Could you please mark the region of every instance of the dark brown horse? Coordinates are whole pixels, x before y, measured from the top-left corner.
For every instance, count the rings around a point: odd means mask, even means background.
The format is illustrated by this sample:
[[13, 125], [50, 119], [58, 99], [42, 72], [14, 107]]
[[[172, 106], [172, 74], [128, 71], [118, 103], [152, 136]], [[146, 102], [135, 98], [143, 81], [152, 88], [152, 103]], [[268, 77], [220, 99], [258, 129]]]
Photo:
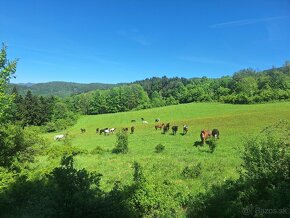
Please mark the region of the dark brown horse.
[[176, 135], [176, 134], [178, 130], [178, 126], [172, 126], [172, 134], [175, 135]]
[[135, 130], [135, 127], [133, 125], [131, 128], [131, 134], [133, 134]]
[[212, 132], [212, 136], [216, 138], [217, 139], [219, 139], [219, 136], [220, 134], [218, 129], [213, 129]]

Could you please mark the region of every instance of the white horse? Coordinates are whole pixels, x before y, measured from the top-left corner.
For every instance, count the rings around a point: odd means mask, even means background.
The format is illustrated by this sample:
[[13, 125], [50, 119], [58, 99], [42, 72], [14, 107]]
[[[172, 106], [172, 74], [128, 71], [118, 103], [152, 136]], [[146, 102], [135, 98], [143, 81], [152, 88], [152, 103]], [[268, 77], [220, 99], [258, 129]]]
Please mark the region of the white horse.
[[105, 131], [104, 129], [104, 134], [107, 135], [111, 132], [109, 131], [111, 130], [107, 129]]
[[115, 132], [116, 128], [113, 128], [109, 129], [109, 132], [113, 134]]
[[143, 120], [142, 123], [144, 124], [148, 124], [148, 121]]
[[58, 135], [54, 136], [54, 140], [60, 140], [66, 137], [65, 136], [64, 134], [60, 134], [62, 135]]

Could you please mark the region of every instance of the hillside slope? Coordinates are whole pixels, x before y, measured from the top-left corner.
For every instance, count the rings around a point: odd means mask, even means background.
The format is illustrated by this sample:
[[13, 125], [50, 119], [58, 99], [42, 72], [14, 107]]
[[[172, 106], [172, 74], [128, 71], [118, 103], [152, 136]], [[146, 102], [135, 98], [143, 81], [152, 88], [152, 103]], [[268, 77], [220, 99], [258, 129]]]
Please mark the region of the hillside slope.
[[96, 83], [84, 84], [80, 83], [64, 82], [49, 82], [47, 83], [28, 84], [30, 85], [23, 84], [9, 84], [9, 90], [10, 92], [15, 85], [20, 95], [25, 95], [28, 90], [31, 90], [34, 95], [50, 96], [51, 95], [55, 96], [64, 97], [69, 96], [73, 94], [77, 94], [86, 92], [91, 91], [97, 89], [108, 89], [119, 85], [117, 84], [112, 84]]
[[[172, 181], [176, 186], [185, 191], [195, 193], [205, 189], [208, 185], [220, 183], [225, 179], [230, 177], [235, 178], [241, 162], [240, 157], [243, 141], [244, 139], [259, 133], [263, 128], [277, 122], [282, 119], [286, 119], [290, 120], [290, 102], [283, 102], [281, 103], [276, 103], [253, 105], [234, 105], [215, 103], [195, 103], [179, 105], [136, 111], [111, 114], [84, 116], [79, 119], [78, 123], [67, 131], [72, 139], [72, 144], [82, 149], [88, 150], [89, 154], [80, 155], [76, 159], [76, 163], [78, 167], [92, 170], [96, 170], [104, 175], [102, 184], [106, 187], [111, 187], [116, 179], [129, 184], [132, 179], [132, 165], [134, 161], [138, 161], [144, 167], [146, 175], [156, 182], [161, 182], [165, 179]], [[116, 137], [114, 134], [107, 136], [96, 134], [96, 128], [116, 127], [118, 131], [125, 127], [129, 128], [135, 125], [135, 130], [134, 134], [129, 134], [129, 150], [128, 154], [122, 155], [116, 155], [111, 153], [116, 141]], [[211, 154], [207, 145], [200, 147], [192, 146], [201, 140], [199, 136], [201, 129], [219, 128], [221, 136], [216, 151]], [[199, 161], [202, 165], [202, 177], [198, 179], [190, 180], [182, 178], [180, 175], [185, 166], [198, 163]], [[171, 125], [179, 125], [179, 130], [176, 136], [171, 134], [171, 128], [169, 133], [163, 134], [154, 128], [156, 118], [160, 118], [160, 123], [165, 123], [170, 122]], [[155, 153], [155, 146], [160, 143], [165, 146], [165, 151], [160, 154]], [[98, 146], [105, 151], [100, 154], [91, 154], [89, 153]], [[46, 134], [46, 136], [55, 146], [59, 146], [62, 142], [53, 142], [53, 134]], [[185, 123], [189, 126], [189, 130], [186, 135], [182, 135], [182, 127]], [[140, 119], [144, 118], [149, 124], [143, 124]], [[85, 128], [87, 133], [81, 133], [80, 128]], [[136, 122], [130, 123], [133, 118]]]

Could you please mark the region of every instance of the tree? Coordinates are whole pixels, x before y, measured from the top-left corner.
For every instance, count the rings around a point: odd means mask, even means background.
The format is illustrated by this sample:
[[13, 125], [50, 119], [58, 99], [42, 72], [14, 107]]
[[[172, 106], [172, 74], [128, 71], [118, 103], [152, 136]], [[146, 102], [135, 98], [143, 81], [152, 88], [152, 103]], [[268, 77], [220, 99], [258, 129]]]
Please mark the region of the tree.
[[7, 58], [7, 52], [6, 54], [7, 47], [3, 44], [2, 43], [2, 48], [0, 52], [0, 122], [8, 122], [6, 114], [7, 115], [10, 108], [13, 100], [13, 96], [11, 95], [6, 94], [5, 91], [7, 87], [7, 85], [15, 72], [16, 72], [17, 60], [14, 60], [10, 62]]

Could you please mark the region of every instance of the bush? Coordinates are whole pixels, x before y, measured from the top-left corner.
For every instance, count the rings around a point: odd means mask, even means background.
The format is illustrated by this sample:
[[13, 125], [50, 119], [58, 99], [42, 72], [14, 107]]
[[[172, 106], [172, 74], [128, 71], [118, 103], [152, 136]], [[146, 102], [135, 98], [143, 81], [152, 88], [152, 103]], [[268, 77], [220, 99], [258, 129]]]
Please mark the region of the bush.
[[[240, 176], [238, 180], [227, 180], [223, 185], [214, 186], [209, 190], [193, 198], [188, 206], [187, 217], [244, 217], [245, 215], [251, 217], [286, 217], [290, 210], [290, 197], [288, 193], [290, 192], [290, 159], [289, 144], [290, 124], [286, 121], [282, 121], [274, 125], [266, 128], [256, 137], [252, 137], [246, 140], [244, 146], [244, 151], [242, 154], [242, 168], [240, 171]], [[267, 214], [267, 208], [277, 212]]]
[[155, 148], [155, 152], [158, 153], [160, 153], [164, 151], [165, 147], [164, 145], [160, 144], [158, 144]]
[[101, 146], [97, 146], [97, 147], [93, 149], [90, 153], [93, 155], [97, 154], [101, 154], [105, 152], [105, 151]]
[[197, 165], [190, 167], [191, 166], [186, 166], [183, 170], [181, 174], [183, 177], [188, 178], [196, 178], [200, 176], [201, 174], [201, 164], [200, 161]]
[[209, 139], [207, 143], [208, 143], [210, 151], [210, 153], [213, 153], [215, 150], [217, 146], [217, 141], [214, 137], [212, 138], [210, 140]]
[[128, 151], [128, 136], [126, 132], [125, 131], [121, 131], [116, 134], [117, 137], [116, 146], [113, 150], [112, 152], [115, 153], [127, 153]]

